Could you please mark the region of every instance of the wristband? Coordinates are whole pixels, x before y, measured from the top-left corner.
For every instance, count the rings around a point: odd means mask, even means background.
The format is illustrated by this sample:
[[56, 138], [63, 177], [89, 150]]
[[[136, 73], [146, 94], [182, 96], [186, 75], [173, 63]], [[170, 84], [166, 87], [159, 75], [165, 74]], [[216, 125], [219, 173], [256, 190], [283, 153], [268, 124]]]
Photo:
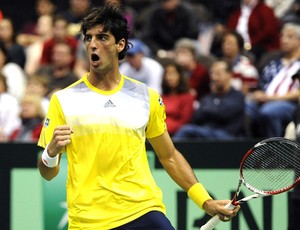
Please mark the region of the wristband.
[[212, 199], [204, 187], [201, 183], [195, 183], [188, 191], [188, 196], [202, 209], [203, 209], [203, 205], [205, 201]]
[[51, 157], [48, 155], [47, 148], [48, 147], [47, 145], [42, 154], [42, 161], [44, 164], [45, 165], [50, 168], [52, 168], [58, 165], [59, 157], [58, 153], [55, 157]]

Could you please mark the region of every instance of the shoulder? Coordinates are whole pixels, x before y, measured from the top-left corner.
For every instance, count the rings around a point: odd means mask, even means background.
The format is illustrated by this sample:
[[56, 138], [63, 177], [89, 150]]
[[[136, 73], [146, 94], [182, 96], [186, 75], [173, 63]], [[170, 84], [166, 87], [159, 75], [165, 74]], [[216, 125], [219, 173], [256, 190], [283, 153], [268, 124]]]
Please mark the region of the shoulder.
[[179, 4], [178, 7], [178, 12], [188, 14], [191, 16], [193, 16], [189, 14], [194, 12], [194, 10], [193, 5], [188, 2], [183, 2]]
[[144, 83], [129, 76], [123, 74], [122, 76], [124, 77], [124, 84], [127, 85], [125, 84], [139, 85], [141, 87], [142, 87], [141, 85], [147, 86], [146, 85], [145, 83], [144, 85]]
[[244, 96], [242, 92], [238, 90], [231, 87], [230, 92], [229, 90], [229, 95], [232, 97], [234, 97], [238, 99], [238, 98], [243, 99], [244, 99]]
[[144, 83], [140, 81], [125, 75], [121, 75], [124, 77], [124, 84], [122, 90], [125, 90], [134, 92], [140, 94], [148, 95], [149, 93], [149, 87]]
[[22, 68], [17, 64], [15, 63], [10, 62], [10, 63], [5, 64], [3, 68], [2, 69], [3, 74], [6, 76], [13, 77], [13, 76], [16, 77], [21, 77], [19, 76], [26, 78], [26, 75]]
[[2, 93], [1, 96], [1, 102], [5, 102], [5, 104], [9, 105], [11, 108], [11, 106], [15, 106], [15, 105], [19, 106], [18, 101], [15, 97], [7, 93]]
[[268, 61], [263, 67], [263, 72], [267, 71], [272, 70], [272, 71], [280, 69], [282, 66], [282, 61], [281, 57], [277, 57], [279, 58], [275, 58]]
[[88, 88], [85, 84], [84, 81], [84, 79], [83, 78], [74, 82], [68, 86], [64, 88], [57, 91], [52, 95], [51, 100], [54, 98], [58, 99], [66, 97], [73, 97], [70, 95], [74, 95], [74, 93], [83, 92]]
[[24, 53], [24, 48], [20, 45], [16, 43], [12, 45], [14, 46], [11, 47], [11, 49], [14, 53], [19, 54]]
[[150, 96], [151, 95], [157, 98], [161, 98], [161, 96], [155, 89], [148, 87], [147, 86], [148, 90]]
[[259, 2], [255, 8], [254, 7], [253, 12], [258, 12], [263, 13], [274, 14], [275, 16], [274, 11], [274, 10], [266, 4], [262, 2]]
[[43, 44], [43, 45], [47, 47], [52, 46], [53, 46], [55, 42], [53, 38], [51, 38], [46, 40], [45, 40]]
[[127, 70], [132, 69], [131, 65], [126, 61], [125, 61], [121, 63], [119, 69], [120, 67], [120, 72], [129, 71]]
[[160, 64], [161, 63], [152, 58], [148, 57], [143, 57], [143, 63], [147, 65], [154, 66], [159, 66], [157, 67], [162, 68], [162, 65]]

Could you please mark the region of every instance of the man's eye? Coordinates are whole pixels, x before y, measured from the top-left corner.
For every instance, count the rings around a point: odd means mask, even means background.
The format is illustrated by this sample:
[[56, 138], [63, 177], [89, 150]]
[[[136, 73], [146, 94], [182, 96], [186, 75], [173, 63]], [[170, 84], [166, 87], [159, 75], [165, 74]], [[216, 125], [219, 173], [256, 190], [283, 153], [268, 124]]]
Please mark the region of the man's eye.
[[101, 35], [97, 36], [97, 39], [102, 41], [106, 41], [107, 40], [107, 36], [105, 35]]
[[90, 36], [85, 36], [84, 41], [86, 42], [90, 42], [92, 39], [92, 37]]

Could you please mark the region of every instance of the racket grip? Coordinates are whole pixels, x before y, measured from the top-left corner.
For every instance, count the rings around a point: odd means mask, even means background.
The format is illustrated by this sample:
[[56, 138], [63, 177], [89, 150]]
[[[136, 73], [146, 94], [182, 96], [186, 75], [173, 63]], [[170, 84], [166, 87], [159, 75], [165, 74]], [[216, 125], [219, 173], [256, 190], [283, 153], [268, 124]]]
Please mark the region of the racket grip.
[[[218, 215], [216, 215], [212, 217], [206, 224], [201, 227], [200, 226], [200, 230], [211, 230], [215, 228], [221, 221], [222, 220], [220, 220]], [[233, 210], [235, 208], [235, 204], [234, 206], [231, 202], [229, 203], [224, 207], [229, 210]]]

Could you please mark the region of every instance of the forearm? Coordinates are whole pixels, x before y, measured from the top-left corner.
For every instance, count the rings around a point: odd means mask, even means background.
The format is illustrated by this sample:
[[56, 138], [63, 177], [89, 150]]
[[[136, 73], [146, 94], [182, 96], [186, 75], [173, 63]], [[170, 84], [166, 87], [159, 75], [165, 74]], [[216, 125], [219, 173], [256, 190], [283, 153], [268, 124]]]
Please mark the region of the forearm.
[[43, 153], [40, 160], [39, 161], [38, 165], [41, 176], [47, 180], [50, 180], [54, 178], [59, 172], [59, 165], [61, 157], [61, 155], [64, 151], [65, 150], [65, 146], [71, 142], [71, 135], [73, 131], [69, 125], [64, 125], [60, 126], [57, 126], [54, 130], [53, 136], [51, 141], [47, 145], [43, 152]]
[[53, 179], [59, 172], [59, 162], [60, 160], [61, 154], [55, 154], [54, 157], [51, 155], [49, 155], [48, 145], [44, 150], [39, 160], [38, 165], [39, 170], [42, 177], [49, 181]]
[[295, 102], [299, 100], [300, 93], [298, 92], [291, 92], [284, 95], [280, 96], [274, 96], [272, 97], [271, 95], [270, 100], [276, 100], [274, 101], [278, 100], [276, 101], [280, 100], [291, 101], [295, 101]]
[[43, 162], [42, 159], [39, 159], [38, 165], [39, 171], [42, 177], [48, 181], [52, 180], [55, 176], [56, 177], [59, 172], [59, 165], [56, 166], [52, 168], [47, 167]]
[[167, 172], [170, 176], [180, 187], [186, 191], [188, 191], [191, 187], [193, 185], [198, 182], [190, 166], [186, 160], [182, 155], [182, 154], [175, 149], [175, 153], [171, 158], [161, 159], [160, 160], [161, 163]]
[[204, 209], [204, 203], [208, 200], [212, 199], [202, 184], [198, 182], [198, 181], [193, 171], [188, 163], [182, 155], [182, 154], [175, 149], [176, 153], [175, 153], [173, 158], [171, 159], [166, 160], [165, 162], [161, 161], [164, 167], [168, 173], [176, 183], [186, 191], [188, 195], [194, 202], [196, 204], [201, 208]]
[[150, 139], [149, 140], [157, 155], [161, 163], [167, 172], [170, 176], [181, 188], [187, 192], [189, 196], [199, 207], [203, 208], [204, 203], [211, 198], [204, 187], [198, 181], [192, 169], [189, 164], [183, 156], [174, 146], [170, 137], [166, 131], [165, 133], [158, 137]]

